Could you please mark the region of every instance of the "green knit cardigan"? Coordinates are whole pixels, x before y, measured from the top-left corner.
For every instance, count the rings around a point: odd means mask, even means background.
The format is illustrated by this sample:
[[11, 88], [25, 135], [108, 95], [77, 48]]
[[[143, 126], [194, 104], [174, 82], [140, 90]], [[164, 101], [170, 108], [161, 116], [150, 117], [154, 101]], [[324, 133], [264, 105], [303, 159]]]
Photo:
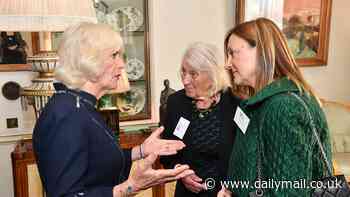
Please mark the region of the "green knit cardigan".
[[[276, 196], [280, 197], [303, 196], [310, 196], [312, 189], [308, 187], [308, 183], [313, 180], [317, 180], [328, 175], [327, 171], [321, 156], [320, 150], [313, 135], [310, 120], [306, 110], [300, 101], [288, 92], [294, 92], [299, 94], [306, 103], [312, 116], [322, 143], [325, 149], [328, 160], [331, 161], [331, 154], [330, 137], [326, 120], [324, 113], [317, 102], [315, 98], [305, 93], [301, 93], [295, 84], [290, 80], [286, 78], [282, 78], [273, 82], [260, 91], [254, 96], [241, 102], [240, 107], [250, 119], [249, 125], [245, 134], [238, 128], [237, 134], [233, 148], [229, 165], [228, 179], [236, 182], [231, 182], [230, 190], [242, 197], [249, 196], [249, 192], [255, 191], [254, 186], [254, 182], [257, 177], [257, 148], [260, 142], [262, 157], [262, 176], [265, 182], [261, 182], [261, 186], [268, 189], [264, 189], [264, 196]], [[250, 186], [243, 185], [241, 181], [249, 181]], [[261, 133], [260, 141], [258, 140], [259, 132], [259, 128]], [[277, 186], [278, 180], [281, 185]]]

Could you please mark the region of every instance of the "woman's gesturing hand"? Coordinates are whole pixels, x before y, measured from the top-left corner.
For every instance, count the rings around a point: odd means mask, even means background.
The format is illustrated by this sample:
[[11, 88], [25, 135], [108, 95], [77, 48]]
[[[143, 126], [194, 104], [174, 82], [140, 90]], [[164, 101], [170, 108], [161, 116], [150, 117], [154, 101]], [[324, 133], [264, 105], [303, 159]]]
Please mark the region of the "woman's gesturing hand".
[[224, 187], [223, 186], [219, 192], [218, 191], [217, 197], [231, 197], [232, 196], [232, 192], [227, 189]]
[[154, 131], [153, 132], [143, 143], [142, 145], [142, 149], [144, 156], [147, 156], [153, 153], [159, 155], [163, 156], [164, 155], [171, 155], [175, 154], [180, 150], [185, 147], [185, 145], [182, 141], [178, 140], [170, 140], [160, 139], [160, 136], [164, 129], [164, 127], [160, 127]]
[[155, 185], [164, 183], [179, 179], [194, 174], [193, 170], [190, 170], [188, 165], [179, 165], [174, 169], [160, 169], [156, 170], [152, 168], [152, 164], [156, 161], [158, 155], [151, 154], [144, 159], [140, 160], [136, 162], [136, 167], [132, 174], [129, 176], [128, 181], [134, 187], [135, 191], [139, 191], [153, 186]]
[[187, 176], [181, 179], [182, 182], [187, 189], [195, 193], [199, 193], [201, 191], [206, 189], [205, 185], [202, 183], [202, 179], [195, 174], [193, 174], [188, 176]]

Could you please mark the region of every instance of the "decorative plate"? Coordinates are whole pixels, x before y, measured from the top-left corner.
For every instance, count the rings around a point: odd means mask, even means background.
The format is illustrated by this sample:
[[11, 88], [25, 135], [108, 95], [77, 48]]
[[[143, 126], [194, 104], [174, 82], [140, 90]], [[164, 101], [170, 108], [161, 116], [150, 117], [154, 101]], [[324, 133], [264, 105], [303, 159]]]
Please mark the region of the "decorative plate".
[[125, 113], [129, 115], [134, 115], [142, 111], [144, 108], [146, 101], [146, 91], [144, 86], [132, 86], [130, 91], [127, 92], [121, 95], [118, 95], [117, 100], [117, 104], [122, 114]]
[[107, 17], [107, 15], [103, 12], [97, 9], [96, 10], [96, 16], [98, 23], [101, 23], [108, 24]]
[[106, 20], [109, 25], [113, 26], [113, 28], [117, 31], [127, 30], [128, 31], [135, 31], [140, 28], [143, 24], [143, 16], [140, 10], [134, 7], [128, 6], [126, 7], [121, 7], [113, 10], [109, 13], [106, 16]]
[[131, 80], [135, 80], [139, 79], [143, 76], [145, 71], [145, 67], [143, 62], [136, 58], [131, 58], [127, 60], [126, 67], [126, 71], [128, 75], [128, 79]]

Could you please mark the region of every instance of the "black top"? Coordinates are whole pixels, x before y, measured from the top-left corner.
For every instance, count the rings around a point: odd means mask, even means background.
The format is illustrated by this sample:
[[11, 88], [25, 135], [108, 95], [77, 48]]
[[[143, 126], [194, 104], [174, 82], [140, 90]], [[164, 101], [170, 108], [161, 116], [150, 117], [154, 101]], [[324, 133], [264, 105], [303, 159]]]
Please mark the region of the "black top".
[[189, 138], [188, 143], [186, 148], [191, 149], [191, 156], [187, 161], [192, 164], [193, 168], [196, 169], [196, 174], [203, 179], [210, 178], [217, 180], [220, 178], [218, 166], [219, 156], [218, 148], [220, 143], [220, 132], [222, 123], [222, 119], [220, 117], [220, 105], [216, 105], [212, 107], [206, 112], [204, 114], [195, 109], [195, 104], [193, 104], [194, 107], [192, 119], [192, 128], [191, 132], [192, 134]]
[[[239, 102], [238, 98], [233, 96], [229, 91], [224, 92], [221, 96], [220, 102], [208, 113], [200, 118], [193, 109], [192, 99], [186, 96], [183, 89], [169, 96], [167, 110], [167, 118], [163, 138], [168, 139], [179, 139], [173, 132], [181, 116], [191, 122], [182, 140], [187, 146], [176, 155], [172, 156], [162, 157], [161, 161], [165, 168], [172, 168], [177, 164], [188, 164], [203, 181], [207, 178], [213, 178], [217, 181], [226, 179], [228, 164], [235, 136], [234, 122], [233, 121], [234, 113]], [[216, 196], [219, 189], [221, 189], [220, 183], [216, 183], [215, 189], [195, 194], [185, 188], [181, 181], [177, 181], [175, 196]]]
[[69, 89], [61, 84], [55, 84], [55, 88], [58, 92], [51, 98], [41, 114], [35, 126], [33, 134], [33, 146], [38, 165], [39, 173], [48, 197], [54, 197], [63, 196], [67, 197], [80, 196], [94, 197], [101, 196], [112, 197], [112, 193], [113, 187], [127, 179], [131, 165], [131, 150], [122, 150], [114, 140], [114, 134], [107, 126], [100, 114], [95, 110], [96, 98], [92, 95], [83, 91], [77, 91]]

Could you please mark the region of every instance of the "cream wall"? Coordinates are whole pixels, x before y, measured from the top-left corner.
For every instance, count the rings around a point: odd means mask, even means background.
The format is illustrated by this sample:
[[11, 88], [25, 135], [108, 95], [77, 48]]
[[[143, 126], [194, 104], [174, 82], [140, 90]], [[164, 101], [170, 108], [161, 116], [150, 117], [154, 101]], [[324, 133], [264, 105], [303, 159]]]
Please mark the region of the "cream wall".
[[[171, 87], [177, 90], [182, 88], [181, 82], [178, 74], [180, 66], [182, 55], [189, 43], [197, 41], [203, 41], [215, 44], [223, 51], [223, 42], [224, 36], [228, 28], [232, 26], [233, 20], [233, 14], [234, 2], [225, 0], [175, 0], [154, 0], [149, 2], [151, 3], [151, 24], [151, 62], [152, 68], [151, 72], [152, 78], [152, 97], [155, 109], [158, 109], [161, 90], [163, 89], [163, 79], [169, 79]], [[158, 114], [155, 114], [154, 121], [158, 121]]]
[[0, 141], [0, 158], [1, 156], [0, 163], [0, 170], [1, 174], [0, 183], [0, 192], [1, 196], [6, 197], [12, 197], [14, 196], [13, 187], [13, 178], [12, 173], [10, 152], [14, 149], [15, 145], [15, 142], [9, 142], [1, 143]]
[[[32, 127], [34, 117], [31, 115], [35, 113], [30, 113], [31, 108], [27, 111], [23, 111], [21, 105], [20, 99], [12, 101], [5, 99], [1, 92], [0, 99], [0, 136], [9, 133], [9, 134], [14, 133], [12, 134], [16, 133], [20, 130], [16, 129], [6, 129], [6, 118], [12, 118], [17, 117], [19, 125], [22, 128]], [[29, 86], [31, 82], [29, 81], [36, 75], [31, 72], [0, 72], [0, 87], [2, 88], [5, 83], [9, 81], [14, 81], [18, 83], [23, 87]]]
[[[153, 116], [152, 120], [145, 121], [148, 123], [154, 123], [158, 121], [157, 108], [158, 110], [160, 92], [163, 88], [163, 80], [168, 78], [171, 82], [171, 87], [178, 90], [182, 87], [179, 78], [178, 73], [181, 57], [184, 50], [189, 43], [196, 41], [203, 41], [215, 44], [222, 49], [223, 38], [226, 32], [234, 23], [234, 1], [226, 0], [149, 0], [150, 8], [151, 70], [151, 79]], [[302, 69], [308, 79], [314, 87], [321, 97], [334, 100], [350, 101], [350, 90], [348, 86], [350, 79], [347, 75], [350, 71], [350, 59], [346, 56], [350, 49], [350, 24], [343, 21], [350, 17], [348, 10], [350, 6], [350, 1], [346, 0], [334, 0], [332, 13], [330, 45], [328, 65], [326, 67], [306, 68]], [[13, 101], [8, 101], [0, 94], [0, 136], [9, 134], [24, 131], [22, 130], [8, 130], [5, 128], [6, 118], [15, 116], [19, 117], [20, 127], [31, 127], [23, 123], [30, 123], [33, 118], [29, 116], [30, 112], [22, 113], [19, 100]], [[0, 166], [1, 172], [6, 172], [6, 175], [1, 177], [0, 182], [0, 192], [2, 197], [11, 197], [12, 191], [11, 165], [9, 160], [13, 145], [8, 144], [4, 146], [0, 146]], [[7, 81], [14, 80], [24, 86], [29, 84], [33, 74], [29, 72], [14, 72], [12, 73], [0, 73], [0, 87]], [[139, 122], [123, 123], [123, 125], [127, 125], [146, 122]]]

